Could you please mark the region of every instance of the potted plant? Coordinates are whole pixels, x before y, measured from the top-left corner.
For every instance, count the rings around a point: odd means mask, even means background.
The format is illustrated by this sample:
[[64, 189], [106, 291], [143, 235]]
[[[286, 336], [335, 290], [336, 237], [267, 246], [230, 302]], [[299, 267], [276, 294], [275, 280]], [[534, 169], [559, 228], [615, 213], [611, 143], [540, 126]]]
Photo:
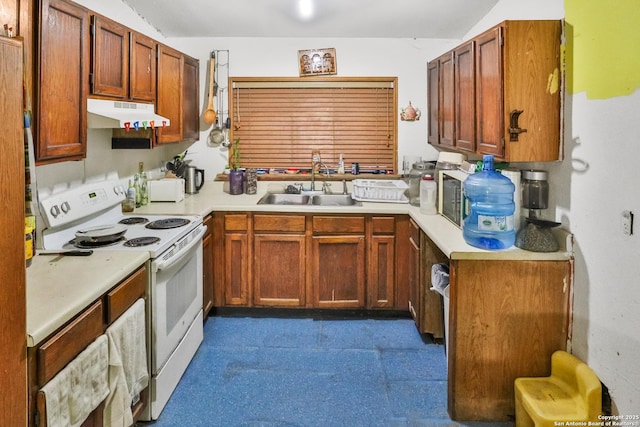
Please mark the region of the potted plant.
[[240, 139], [237, 137], [232, 145], [231, 157], [230, 160], [231, 169], [229, 175], [229, 193], [235, 195], [243, 193], [243, 173], [241, 169], [240, 151], [239, 147]]

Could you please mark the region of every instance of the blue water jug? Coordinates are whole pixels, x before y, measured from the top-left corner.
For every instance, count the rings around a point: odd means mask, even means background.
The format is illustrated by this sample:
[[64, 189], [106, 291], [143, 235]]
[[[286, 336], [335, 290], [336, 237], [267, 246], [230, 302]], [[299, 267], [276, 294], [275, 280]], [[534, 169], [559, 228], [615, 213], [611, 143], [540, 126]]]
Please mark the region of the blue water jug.
[[493, 164], [494, 160], [492, 155], [483, 155], [483, 170], [467, 177], [463, 183], [463, 191], [469, 205], [469, 214], [465, 219], [462, 227], [464, 240], [470, 245], [484, 249], [493, 250], [505, 249], [511, 247], [515, 243], [514, 214], [515, 209], [514, 196], [515, 187], [510, 179], [495, 171]]

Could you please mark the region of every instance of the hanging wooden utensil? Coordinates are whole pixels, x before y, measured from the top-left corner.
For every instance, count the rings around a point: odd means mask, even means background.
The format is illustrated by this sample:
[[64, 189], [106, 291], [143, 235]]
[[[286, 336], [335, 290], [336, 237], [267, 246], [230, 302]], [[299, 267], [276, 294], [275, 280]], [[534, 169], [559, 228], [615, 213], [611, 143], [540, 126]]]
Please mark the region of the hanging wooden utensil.
[[215, 55], [212, 51], [209, 67], [210, 67], [209, 86], [209, 93], [208, 104], [207, 108], [204, 112], [204, 121], [208, 124], [213, 124], [216, 120], [216, 112], [213, 107], [214, 89], [214, 79], [215, 59]]

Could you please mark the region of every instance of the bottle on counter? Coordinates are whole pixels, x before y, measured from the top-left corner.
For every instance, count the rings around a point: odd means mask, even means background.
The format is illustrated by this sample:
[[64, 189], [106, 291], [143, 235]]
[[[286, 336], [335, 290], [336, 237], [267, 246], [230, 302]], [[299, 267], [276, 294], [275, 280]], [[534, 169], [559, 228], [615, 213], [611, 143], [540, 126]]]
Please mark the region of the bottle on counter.
[[136, 204], [136, 192], [134, 184], [132, 180], [129, 180], [129, 187], [128, 187], [125, 200], [122, 203], [122, 212], [133, 212]]
[[437, 185], [432, 175], [426, 174], [422, 176], [420, 184], [420, 213], [432, 215], [437, 213], [436, 202]]
[[28, 220], [26, 217], [25, 222], [25, 259], [26, 267], [29, 267], [32, 263], [32, 259], [35, 252], [34, 240], [33, 237], [34, 229], [30, 225]]
[[470, 208], [469, 214], [465, 219], [462, 226], [464, 239], [469, 245], [485, 249], [494, 250], [505, 249], [513, 246], [515, 242], [514, 215], [515, 206], [514, 199], [515, 186], [510, 179], [494, 170], [493, 155], [483, 155], [483, 170], [466, 178], [463, 184], [463, 191], [468, 200]]

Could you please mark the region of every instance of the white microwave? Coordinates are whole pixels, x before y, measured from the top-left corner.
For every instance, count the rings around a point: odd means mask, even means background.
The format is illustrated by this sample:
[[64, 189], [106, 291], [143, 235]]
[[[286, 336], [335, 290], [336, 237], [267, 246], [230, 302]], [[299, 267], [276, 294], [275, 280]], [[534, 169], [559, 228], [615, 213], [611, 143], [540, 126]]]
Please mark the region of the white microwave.
[[469, 213], [469, 207], [464, 193], [462, 184], [469, 175], [465, 172], [460, 170], [439, 170], [438, 191], [438, 213], [446, 218], [458, 227], [462, 229], [462, 223]]

